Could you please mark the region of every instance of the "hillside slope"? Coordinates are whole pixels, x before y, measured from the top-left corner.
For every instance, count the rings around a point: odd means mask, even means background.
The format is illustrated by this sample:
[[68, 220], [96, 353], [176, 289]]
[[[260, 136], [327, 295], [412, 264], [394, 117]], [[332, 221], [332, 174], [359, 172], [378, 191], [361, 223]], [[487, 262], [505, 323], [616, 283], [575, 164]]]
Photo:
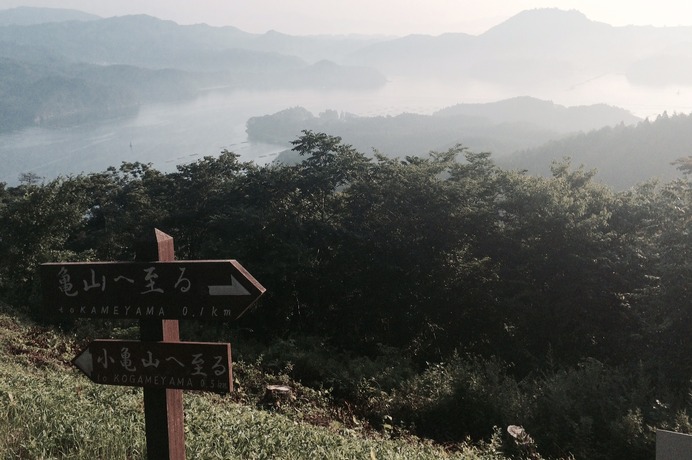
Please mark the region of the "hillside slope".
[[[15, 317], [9, 308], [0, 304], [0, 440], [0, 457], [5, 458], [50, 458], [73, 459], [116, 458], [147, 459], [141, 389], [93, 384], [69, 364], [80, 349], [78, 341], [52, 330]], [[335, 419], [329, 419], [299, 401], [284, 410], [262, 408], [248, 402], [251, 398], [243, 394], [245, 386], [244, 373], [240, 364], [239, 393], [228, 396], [188, 392], [184, 395], [186, 451], [188, 458], [215, 458], [238, 459], [261, 458], [341, 459], [360, 458], [394, 459], [455, 459], [502, 460], [494, 445], [478, 448], [461, 444], [457, 452], [451, 453], [427, 443], [414, 440], [388, 440], [373, 432], [367, 432], [354, 425], [352, 429]]]
[[577, 134], [549, 142], [542, 146], [524, 150], [498, 162], [504, 166], [528, 170], [531, 173], [549, 175], [551, 163], [569, 156], [575, 165], [584, 165], [587, 169], [597, 169], [597, 179], [618, 189], [628, 188], [637, 183], [656, 178], [665, 181], [680, 177], [680, 173], [672, 163], [680, 158], [687, 157], [692, 150], [692, 115], [678, 114], [670, 116], [666, 112], [652, 121], [647, 119], [635, 125], [620, 125], [604, 128], [590, 132]]

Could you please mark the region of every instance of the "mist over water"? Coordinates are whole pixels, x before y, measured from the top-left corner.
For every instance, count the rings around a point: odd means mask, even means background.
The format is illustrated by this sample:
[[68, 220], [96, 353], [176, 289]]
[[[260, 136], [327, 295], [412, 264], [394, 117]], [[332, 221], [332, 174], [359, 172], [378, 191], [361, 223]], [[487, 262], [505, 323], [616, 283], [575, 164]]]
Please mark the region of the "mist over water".
[[171, 172], [178, 165], [192, 162], [209, 155], [215, 156], [225, 149], [239, 154], [242, 160], [262, 164], [272, 161], [285, 146], [248, 142], [244, 126], [248, 118], [273, 113], [291, 107], [302, 106], [316, 115], [328, 109], [369, 117], [407, 113], [431, 114], [440, 109], [460, 103], [487, 103], [518, 96], [531, 96], [565, 106], [586, 105], [603, 103], [624, 108], [642, 118], [653, 118], [665, 111], [681, 113], [692, 113], [692, 87], [648, 87], [631, 85], [622, 75], [603, 75], [572, 82], [561, 82], [532, 89], [516, 88], [472, 81], [453, 83], [436, 80], [419, 80], [392, 77], [384, 88], [366, 91], [279, 90], [273, 91], [208, 91], [192, 101], [142, 106], [136, 115], [59, 128], [35, 127], [0, 135], [0, 157], [4, 161], [0, 171], [0, 181], [15, 185], [20, 173], [33, 172], [48, 180], [57, 176], [101, 171], [110, 166], [118, 166], [124, 161], [150, 163], [160, 171]]

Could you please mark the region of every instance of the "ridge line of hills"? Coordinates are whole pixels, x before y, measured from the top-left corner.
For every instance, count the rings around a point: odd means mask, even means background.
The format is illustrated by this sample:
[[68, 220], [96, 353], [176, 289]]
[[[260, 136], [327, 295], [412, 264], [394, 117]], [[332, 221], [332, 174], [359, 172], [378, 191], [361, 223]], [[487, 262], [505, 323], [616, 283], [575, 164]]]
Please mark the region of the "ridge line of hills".
[[[60, 70], [58, 77], [76, 78], [91, 83], [84, 74], [74, 71], [75, 66], [90, 65], [100, 69], [116, 66], [131, 66], [143, 69], [131, 85], [121, 69], [116, 79], [100, 76], [111, 86], [127, 87], [126, 94], [134, 93], [146, 102], [148, 94], [160, 101], [164, 93], [172, 97], [185, 97], [207, 87], [295, 88], [310, 87], [353, 89], [382, 87], [391, 76], [435, 78], [455, 82], [474, 80], [515, 88], [516, 95], [531, 95], [536, 88], [558, 82], [567, 88], [601, 75], [624, 75], [631, 83], [639, 85], [692, 85], [692, 27], [657, 28], [636, 26], [616, 27], [590, 20], [577, 10], [541, 9], [524, 11], [477, 36], [460, 33], [446, 33], [438, 36], [412, 35], [396, 38], [379, 37], [293, 36], [273, 31], [262, 34], [247, 33], [233, 26], [213, 27], [204, 24], [182, 25], [144, 15], [103, 18], [71, 10], [31, 8], [0, 10], [0, 53], [4, 66], [0, 90], [3, 96], [15, 89], [6, 80], [26, 67], [33, 73]], [[169, 73], [147, 75], [162, 91], [136, 91], [142, 84], [142, 74], [154, 70]], [[110, 99], [107, 106], [124, 105]]]
[[[622, 72], [633, 81], [645, 84], [667, 84], [676, 79], [692, 83], [692, 48], [692, 27], [655, 27], [635, 26], [617, 27], [591, 20], [576, 10], [566, 11], [554, 8], [526, 10], [478, 35], [450, 32], [436, 36], [424, 35], [410, 35], [402, 37], [350, 36], [294, 36], [274, 31], [258, 34], [249, 33], [232, 26], [214, 27], [205, 24], [181, 25], [144, 15], [138, 15], [101, 18], [76, 11], [67, 10], [22, 8], [0, 11], [0, 41], [13, 40], [17, 45], [35, 46], [54, 51], [58, 48], [66, 58], [97, 62], [94, 47], [100, 52], [101, 63], [114, 63], [169, 67], [172, 62], [179, 68], [185, 64], [172, 58], [192, 57], [186, 52], [193, 46], [199, 51], [241, 49], [256, 52], [278, 53], [312, 63], [327, 59], [341, 65], [373, 66], [386, 75], [394, 71], [409, 73], [453, 71], [455, 76], [492, 78], [496, 69], [520, 69], [516, 61], [532, 58], [531, 75], [540, 75], [540, 70], [548, 64], [554, 71], [548, 76], [555, 78], [555, 71], [588, 73], [593, 78], [595, 67], [602, 72]], [[675, 62], [680, 70], [676, 76], [662, 75], [656, 79], [645, 69], [652, 59], [660, 64]], [[437, 65], [433, 68], [421, 68], [421, 63]], [[165, 54], [154, 60], [153, 51]], [[76, 36], [84, 39], [81, 45], [75, 41]], [[199, 57], [189, 65], [199, 65]], [[452, 57], [461, 58], [455, 62], [449, 62]], [[176, 48], [180, 55], [171, 54]], [[135, 49], [133, 42], [141, 45]], [[48, 22], [53, 15], [55, 22]]]
[[[288, 146], [293, 139], [299, 136], [302, 130], [311, 130], [341, 137], [349, 144], [362, 151], [376, 149], [379, 153], [389, 156], [417, 155], [431, 150], [442, 151], [460, 143], [474, 151], [488, 151], [501, 158], [517, 151], [539, 146], [551, 140], [563, 137], [574, 132], [586, 132], [606, 126], [637, 123], [642, 120], [623, 109], [602, 104], [597, 105], [568, 107], [531, 97], [522, 96], [489, 103], [458, 104], [441, 109], [430, 115], [407, 113], [391, 116], [366, 117], [334, 110], [327, 110], [316, 116], [303, 107], [289, 108], [270, 115], [251, 117], [247, 123], [248, 140]], [[293, 162], [292, 155], [283, 154], [283, 161]]]
[[[184, 26], [144, 15], [103, 18], [72, 10], [33, 8], [0, 9], [0, 95], [6, 103], [0, 115], [0, 132], [76, 114], [118, 113], [147, 102], [192, 97], [205, 88], [295, 88], [370, 89], [384, 86], [391, 76], [435, 78], [458, 83], [473, 80], [515, 88], [516, 95], [531, 95], [537, 87], [558, 82], [566, 88], [604, 74], [624, 74], [632, 83], [645, 85], [692, 84], [692, 34], [692, 28], [615, 27], [592, 21], [576, 10], [541, 9], [524, 11], [477, 36], [460, 33], [448, 33], [437, 36], [411, 35], [399, 38], [371, 37], [292, 36], [273, 31], [261, 35], [248, 33], [232, 26], [214, 27], [202, 24]], [[90, 96], [79, 97], [80, 87]], [[66, 108], [55, 101], [68, 102]]]
[[[209, 88], [246, 89], [301, 89], [308, 88], [354, 90], [382, 88], [392, 76], [408, 78], [435, 78], [461, 85], [474, 80], [509, 89], [520, 96], [530, 95], [545, 85], [572, 87], [597, 75], [624, 75], [631, 84], [643, 86], [692, 85], [692, 27], [616, 27], [591, 20], [577, 10], [541, 9], [523, 11], [477, 36], [452, 32], [437, 36], [411, 35], [403, 37], [293, 36], [274, 31], [255, 35], [233, 27], [213, 27], [202, 24], [184, 26], [145, 15], [102, 18], [77, 11], [53, 9], [19, 8], [0, 12], [0, 133], [30, 126], [72, 124], [99, 117], [129, 116], [146, 103], [192, 98]], [[392, 133], [408, 125], [408, 137], [420, 135], [420, 126], [428, 126], [428, 134], [440, 133], [439, 120], [452, 113], [464, 124], [455, 137], [424, 145], [411, 142], [418, 155], [454, 142], [503, 155], [536, 147], [551, 140], [554, 149], [563, 134], [638, 122], [637, 118], [620, 109], [591, 106], [581, 120], [591, 118], [594, 123], [555, 127], [560, 117], [553, 111], [527, 130], [527, 104], [511, 108], [508, 101], [518, 102], [517, 98], [484, 105], [452, 104], [437, 113], [437, 124], [429, 127], [423, 115], [405, 114], [384, 121], [400, 123]], [[671, 152], [640, 152], [635, 145], [630, 156], [647, 155], [668, 169]], [[479, 134], [477, 117], [487, 118], [487, 112], [501, 107], [506, 111], [503, 120], [485, 120], [486, 131]], [[382, 138], [368, 137], [368, 130], [360, 125], [359, 140], [370, 148], [383, 148]], [[610, 112], [611, 119], [597, 119], [599, 113]], [[293, 140], [299, 131], [281, 139], [281, 143]], [[537, 159], [546, 154], [524, 153]], [[533, 140], [517, 146], [516, 140]], [[680, 144], [680, 149], [690, 149], [692, 145]], [[484, 141], [500, 133], [491, 143]], [[419, 130], [409, 128], [420, 122]]]
[[[596, 170], [596, 180], [618, 189], [625, 189], [651, 179], [672, 180], [682, 175], [674, 163], [688, 157], [692, 144], [692, 115], [665, 113], [652, 120], [635, 117], [625, 110], [604, 105], [568, 107], [529, 97], [519, 97], [486, 104], [461, 104], [443, 109], [431, 115], [405, 114], [394, 116], [364, 117], [328, 110], [316, 116], [303, 107], [294, 107], [272, 114], [249, 119], [247, 125], [248, 138], [253, 141], [283, 144], [289, 149], [291, 140], [297, 138], [303, 129], [341, 137], [344, 142], [363, 152], [374, 150], [383, 155], [393, 157], [415, 156], [430, 151], [444, 151], [459, 144], [475, 152], [491, 152], [500, 167], [524, 170], [531, 174], [551, 175], [551, 163], [569, 158], [573, 164]], [[303, 159], [295, 152], [286, 149], [276, 160], [291, 165]]]

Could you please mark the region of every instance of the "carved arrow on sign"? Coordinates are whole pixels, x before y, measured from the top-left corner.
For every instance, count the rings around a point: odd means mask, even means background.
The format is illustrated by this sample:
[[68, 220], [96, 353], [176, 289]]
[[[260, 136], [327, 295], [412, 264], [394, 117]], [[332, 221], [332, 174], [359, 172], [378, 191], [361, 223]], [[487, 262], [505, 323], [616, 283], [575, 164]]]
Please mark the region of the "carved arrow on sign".
[[231, 285], [219, 285], [209, 286], [209, 296], [230, 296], [237, 295], [242, 296], [247, 295], [251, 295], [249, 291], [245, 288], [231, 275]]

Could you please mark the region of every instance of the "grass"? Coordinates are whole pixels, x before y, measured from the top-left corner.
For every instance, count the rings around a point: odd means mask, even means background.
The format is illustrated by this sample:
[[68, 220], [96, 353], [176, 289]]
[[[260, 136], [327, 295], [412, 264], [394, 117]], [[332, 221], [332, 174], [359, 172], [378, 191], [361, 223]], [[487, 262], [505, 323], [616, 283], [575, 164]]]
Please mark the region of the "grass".
[[[95, 385], [72, 367], [70, 361], [80, 350], [77, 341], [46, 328], [38, 327], [7, 312], [0, 312], [0, 459], [146, 459], [142, 390], [138, 388]], [[459, 444], [450, 449], [411, 437], [392, 439], [385, 434], [373, 431], [354, 419], [350, 424], [328, 416], [333, 413], [319, 397], [311, 398], [307, 388], [293, 405], [276, 410], [255, 404], [241, 393], [223, 396], [187, 391], [184, 396], [186, 451], [189, 459], [398, 459], [438, 459], [499, 460], [504, 458], [499, 452], [499, 440], [495, 439], [484, 445]]]

